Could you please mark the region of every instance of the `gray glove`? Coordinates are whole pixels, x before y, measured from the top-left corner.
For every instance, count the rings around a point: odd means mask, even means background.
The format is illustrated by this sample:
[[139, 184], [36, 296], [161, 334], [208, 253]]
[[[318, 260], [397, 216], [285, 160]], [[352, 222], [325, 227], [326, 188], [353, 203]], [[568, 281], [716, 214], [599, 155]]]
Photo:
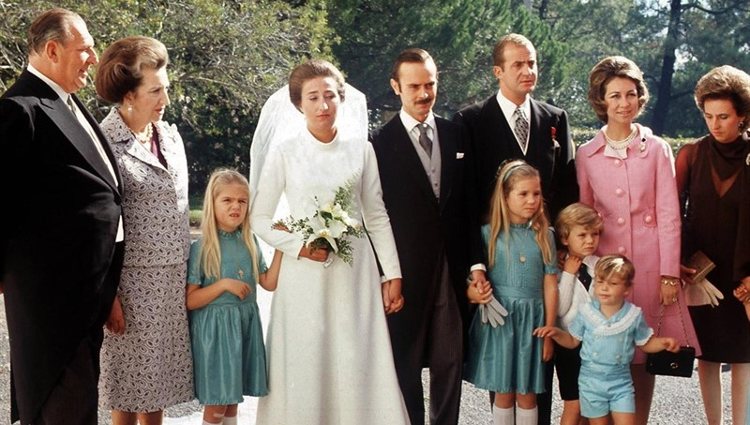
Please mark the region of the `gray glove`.
[[706, 279], [703, 279], [698, 282], [688, 283], [685, 287], [684, 291], [687, 305], [690, 306], [695, 306], [710, 305], [713, 307], [718, 305], [720, 300], [724, 299], [723, 295], [711, 282]]
[[494, 296], [492, 296], [490, 301], [486, 304], [480, 304], [479, 307], [482, 323], [489, 323], [493, 327], [502, 326], [505, 322], [504, 317], [508, 315], [508, 311], [504, 308]]

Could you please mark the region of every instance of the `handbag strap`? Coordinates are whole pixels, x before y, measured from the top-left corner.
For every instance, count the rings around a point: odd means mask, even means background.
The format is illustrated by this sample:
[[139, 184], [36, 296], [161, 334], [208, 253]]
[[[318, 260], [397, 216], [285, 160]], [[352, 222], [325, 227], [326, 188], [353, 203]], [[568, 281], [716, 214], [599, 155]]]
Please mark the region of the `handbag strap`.
[[[678, 309], [678, 314], [682, 326], [685, 344], [685, 346], [690, 346], [687, 332], [685, 324], [680, 309], [680, 302], [678, 298], [675, 304]], [[660, 306], [657, 325], [656, 336], [660, 336], [660, 331], [664, 315], [665, 306], [662, 303]]]

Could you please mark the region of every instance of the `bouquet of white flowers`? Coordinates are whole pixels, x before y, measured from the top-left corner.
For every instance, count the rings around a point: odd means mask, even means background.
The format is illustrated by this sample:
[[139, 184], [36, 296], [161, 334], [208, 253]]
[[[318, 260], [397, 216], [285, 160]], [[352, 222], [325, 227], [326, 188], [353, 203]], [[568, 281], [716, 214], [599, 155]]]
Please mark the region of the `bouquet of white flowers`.
[[[313, 217], [295, 219], [291, 216], [273, 223], [273, 228], [282, 229], [301, 234], [305, 240], [305, 245], [313, 251], [324, 248], [334, 253], [345, 262], [351, 266], [353, 258], [351, 241], [347, 237], [360, 237], [364, 236], [364, 230], [359, 220], [352, 218], [353, 210], [353, 182], [351, 180], [336, 190], [333, 200], [322, 205], [317, 197], [314, 198], [317, 209]], [[330, 256], [323, 266], [328, 267], [331, 263], [334, 257]]]

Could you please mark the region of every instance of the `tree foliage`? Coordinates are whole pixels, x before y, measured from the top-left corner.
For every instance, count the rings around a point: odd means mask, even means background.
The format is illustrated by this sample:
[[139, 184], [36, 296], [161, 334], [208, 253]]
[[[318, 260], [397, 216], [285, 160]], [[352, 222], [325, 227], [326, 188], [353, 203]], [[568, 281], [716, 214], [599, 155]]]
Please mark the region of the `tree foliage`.
[[[190, 168], [192, 193], [202, 193], [210, 170], [220, 166], [235, 167], [247, 173], [249, 157], [249, 148], [262, 104], [271, 93], [285, 84], [290, 69], [307, 57], [331, 57], [330, 43], [333, 39], [327, 24], [325, 6], [322, 1], [310, 1], [298, 6], [285, 1], [199, 0], [115, 0], [84, 2], [69, 0], [50, 2], [46, 1], [0, 0], [4, 19], [0, 23], [0, 77], [3, 91], [22, 70], [26, 59], [25, 35], [31, 21], [39, 12], [53, 6], [65, 7], [75, 11], [84, 17], [100, 51], [114, 40], [130, 35], [146, 35], [159, 39], [167, 46], [170, 56], [171, 104], [164, 118], [177, 125], [185, 141]], [[105, 115], [110, 105], [99, 104], [90, 85], [81, 94], [99, 119]]]
[[[392, 64], [398, 52], [408, 47], [422, 47], [430, 52], [438, 64], [440, 79], [437, 111], [448, 116], [464, 105], [485, 98], [498, 89], [491, 71], [491, 50], [499, 37], [509, 32], [523, 33], [537, 46], [541, 76], [534, 96], [567, 109], [576, 128], [600, 126], [586, 99], [589, 69], [604, 56], [619, 54], [633, 59], [644, 72], [653, 98], [640, 120], [669, 136], [696, 136], [707, 131], [691, 97], [697, 79], [714, 66], [728, 64], [750, 70], [750, 4], [745, 0], [582, 0], [560, 1], [538, 0], [100, 0], [0, 0], [0, 91], [5, 91], [26, 65], [26, 32], [33, 18], [44, 9], [60, 5], [83, 15], [100, 51], [114, 40], [129, 35], [149, 35], [164, 42], [170, 53], [171, 100], [166, 119], [178, 125], [186, 143], [191, 173], [191, 192], [197, 194], [203, 190], [207, 174], [217, 166], [232, 166], [247, 171], [249, 147], [260, 109], [267, 96], [285, 83], [291, 68], [308, 57], [326, 58], [340, 64], [351, 83], [367, 94], [375, 125], [386, 111], [396, 111], [401, 105], [388, 86]], [[80, 95], [100, 119], [110, 106], [99, 103], [90, 84]]]
[[330, 3], [329, 18], [341, 41], [332, 48], [347, 74], [350, 82], [368, 95], [369, 107], [377, 113], [384, 110], [396, 110], [400, 108], [398, 100], [392, 93], [389, 82], [393, 61], [401, 50], [411, 47], [425, 48], [436, 60], [440, 76], [440, 87], [436, 109], [449, 113], [468, 103], [481, 99], [497, 88], [497, 83], [492, 75], [492, 49], [499, 35], [509, 32], [518, 32], [527, 35], [544, 52], [540, 57], [541, 72], [550, 72], [539, 91], [544, 97], [555, 98], [555, 83], [565, 78], [559, 63], [564, 60], [566, 48], [555, 40], [548, 27], [521, 4], [514, 4], [509, 0], [428, 0], [417, 2], [406, 0], [341, 0]]

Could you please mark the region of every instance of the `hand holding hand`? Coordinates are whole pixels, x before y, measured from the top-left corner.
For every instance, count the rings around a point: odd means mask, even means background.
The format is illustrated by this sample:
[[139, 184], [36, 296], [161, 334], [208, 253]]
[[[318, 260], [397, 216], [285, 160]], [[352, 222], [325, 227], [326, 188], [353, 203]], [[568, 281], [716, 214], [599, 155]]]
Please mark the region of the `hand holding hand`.
[[224, 278], [222, 281], [224, 286], [224, 290], [233, 294], [241, 300], [243, 300], [251, 293], [252, 289], [247, 283], [236, 279]]
[[118, 335], [122, 335], [125, 331], [125, 323], [124, 316], [121, 303], [118, 296], [116, 296], [113, 302], [111, 310], [107, 320], [105, 324], [107, 329], [112, 333]]
[[405, 301], [403, 296], [401, 293], [401, 288], [402, 282], [401, 277], [384, 282], [382, 285], [382, 291], [384, 307], [386, 314], [390, 314], [398, 312], [403, 308]]
[[470, 303], [477, 304], [485, 304], [490, 302], [492, 298], [492, 289], [491, 285], [489, 281], [484, 280], [483, 282], [479, 281], [472, 281], [467, 287], [467, 297]]
[[533, 335], [542, 338], [550, 337], [551, 338], [559, 335], [559, 328], [552, 326], [542, 326], [544, 327], [539, 327], [533, 330]]

